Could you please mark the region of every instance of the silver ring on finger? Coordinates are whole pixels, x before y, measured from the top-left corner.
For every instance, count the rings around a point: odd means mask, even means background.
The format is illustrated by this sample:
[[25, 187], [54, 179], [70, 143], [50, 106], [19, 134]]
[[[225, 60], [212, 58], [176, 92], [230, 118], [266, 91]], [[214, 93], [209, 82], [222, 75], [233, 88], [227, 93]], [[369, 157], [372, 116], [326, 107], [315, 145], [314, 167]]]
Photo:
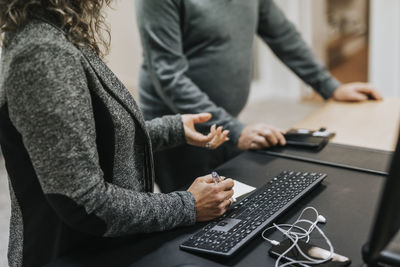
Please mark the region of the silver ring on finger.
[[211, 142], [207, 142], [209, 143], [206, 143], [205, 148], [207, 149], [211, 149]]
[[229, 205], [230, 207], [233, 203], [233, 201], [231, 197], [229, 200]]

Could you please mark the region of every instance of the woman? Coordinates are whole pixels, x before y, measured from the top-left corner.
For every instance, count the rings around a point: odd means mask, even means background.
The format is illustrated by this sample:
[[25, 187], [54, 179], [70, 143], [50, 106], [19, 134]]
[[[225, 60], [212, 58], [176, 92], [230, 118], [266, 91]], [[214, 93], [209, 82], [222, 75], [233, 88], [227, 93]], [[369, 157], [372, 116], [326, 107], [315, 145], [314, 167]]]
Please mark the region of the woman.
[[233, 194], [233, 181], [229, 178], [216, 185], [209, 176], [198, 178], [187, 191], [164, 194], [153, 194], [154, 177], [152, 151], [180, 145], [185, 143], [214, 148], [226, 141], [228, 132], [213, 126], [209, 135], [205, 136], [195, 131], [194, 125], [210, 120], [210, 114], [168, 116], [145, 122], [134, 100], [122, 84], [99, 58], [102, 46], [107, 46], [107, 42], [100, 37], [104, 25], [101, 13], [102, 6], [112, 1], [78, 0], [0, 0], [0, 30], [4, 33], [0, 88], [0, 141], [10, 179], [12, 210], [10, 229], [9, 266], [41, 266], [60, 256], [85, 247], [107, 247], [119, 241], [122, 237], [133, 233], [160, 231], [211, 219], [224, 213]]

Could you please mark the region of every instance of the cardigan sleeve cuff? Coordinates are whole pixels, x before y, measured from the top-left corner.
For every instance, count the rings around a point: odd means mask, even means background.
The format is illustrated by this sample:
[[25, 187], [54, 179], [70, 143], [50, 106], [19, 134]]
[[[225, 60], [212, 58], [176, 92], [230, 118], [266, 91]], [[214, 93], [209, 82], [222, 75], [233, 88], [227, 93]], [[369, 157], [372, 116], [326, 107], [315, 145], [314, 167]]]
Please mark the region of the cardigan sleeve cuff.
[[181, 191], [183, 192], [177, 192], [181, 197], [183, 204], [183, 209], [184, 219], [182, 223], [182, 225], [191, 225], [195, 224], [196, 220], [196, 205], [194, 197], [191, 192], [185, 191]]

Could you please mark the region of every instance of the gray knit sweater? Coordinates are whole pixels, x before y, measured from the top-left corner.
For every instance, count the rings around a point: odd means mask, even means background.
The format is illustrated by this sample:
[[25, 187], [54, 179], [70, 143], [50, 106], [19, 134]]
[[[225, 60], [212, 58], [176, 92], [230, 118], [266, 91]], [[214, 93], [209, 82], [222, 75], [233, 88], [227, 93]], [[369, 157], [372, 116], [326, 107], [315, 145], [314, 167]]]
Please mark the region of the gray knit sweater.
[[6, 35], [1, 64], [0, 97], [0, 141], [9, 177], [12, 202], [12, 215], [10, 229], [9, 262], [11, 266], [41, 266], [67, 253], [86, 247], [108, 247], [118, 242], [120, 236], [138, 233], [167, 230], [181, 225], [189, 225], [195, 223], [195, 200], [190, 192], [176, 192], [168, 194], [152, 194], [154, 177], [152, 151], [183, 144], [185, 140], [180, 115], [161, 118], [145, 123], [135, 102], [127, 90], [99, 58], [90, 49], [78, 49], [67, 41], [61, 30], [40, 20], [32, 20], [18, 32]]

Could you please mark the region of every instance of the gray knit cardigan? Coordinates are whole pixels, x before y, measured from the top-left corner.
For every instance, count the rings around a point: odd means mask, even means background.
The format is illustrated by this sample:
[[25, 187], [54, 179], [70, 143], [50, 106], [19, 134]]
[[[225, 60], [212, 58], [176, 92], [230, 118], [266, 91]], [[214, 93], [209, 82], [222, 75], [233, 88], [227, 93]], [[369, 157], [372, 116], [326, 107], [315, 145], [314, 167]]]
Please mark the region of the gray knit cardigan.
[[68, 41], [61, 30], [46, 21], [34, 19], [17, 32], [6, 34], [1, 63], [0, 92], [0, 141], [9, 177], [12, 202], [12, 215], [10, 227], [9, 266], [40, 266], [66, 254], [84, 247], [106, 247], [117, 242], [120, 237], [137, 233], [161, 231], [183, 225], [189, 225], [195, 222], [195, 202], [191, 193], [185, 191], [166, 194], [152, 194], [154, 184], [153, 151], [180, 145], [186, 141], [180, 116], [169, 116], [145, 122], [139, 109], [128, 91], [96, 54], [86, 48], [78, 48]]

